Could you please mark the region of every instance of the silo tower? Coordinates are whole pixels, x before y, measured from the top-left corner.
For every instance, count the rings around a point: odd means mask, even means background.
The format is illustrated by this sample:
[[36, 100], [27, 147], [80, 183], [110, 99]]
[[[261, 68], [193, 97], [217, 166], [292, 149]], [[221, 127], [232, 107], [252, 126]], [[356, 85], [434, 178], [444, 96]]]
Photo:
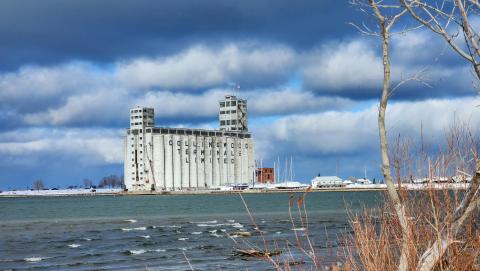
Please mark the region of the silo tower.
[[219, 101], [220, 108], [219, 111], [219, 118], [220, 130], [224, 131], [243, 132], [248, 132], [247, 105], [247, 101], [242, 99], [238, 99], [235, 95], [226, 95], [224, 100]]

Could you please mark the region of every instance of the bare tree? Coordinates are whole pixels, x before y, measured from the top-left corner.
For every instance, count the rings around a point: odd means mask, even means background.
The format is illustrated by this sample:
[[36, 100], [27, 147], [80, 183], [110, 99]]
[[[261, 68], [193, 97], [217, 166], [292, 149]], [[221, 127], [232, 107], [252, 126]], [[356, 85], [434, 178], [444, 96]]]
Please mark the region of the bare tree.
[[41, 190], [45, 188], [43, 181], [40, 179], [38, 180], [36, 180], [33, 184], [33, 189], [37, 190]]
[[84, 187], [87, 188], [91, 188], [93, 184], [93, 181], [90, 179], [87, 178], [83, 180]]
[[[407, 81], [402, 81], [392, 88], [391, 77], [390, 50], [389, 42], [392, 34], [391, 31], [393, 26], [401, 17], [407, 13], [406, 9], [399, 5], [389, 5], [380, 0], [368, 0], [368, 3], [357, 1], [351, 2], [357, 5], [369, 8], [372, 12], [368, 14], [373, 15], [377, 21], [378, 31], [372, 30], [366, 26], [360, 27], [354, 24], [353, 25], [364, 34], [380, 37], [382, 44], [383, 83], [382, 91], [379, 105], [378, 120], [381, 156], [382, 162], [381, 168], [387, 188], [388, 195], [393, 204], [395, 211], [400, 223], [402, 231], [402, 242], [400, 259], [398, 265], [398, 270], [405, 271], [408, 269], [408, 262], [409, 254], [408, 245], [410, 233], [410, 228], [404, 206], [401, 201], [393, 181], [389, 156], [389, 151], [387, 133], [385, 122], [385, 118], [388, 101], [394, 90]], [[419, 77], [413, 77], [408, 80], [417, 80]]]
[[123, 178], [113, 174], [102, 178], [99, 183], [98, 186], [99, 188], [108, 187], [112, 188], [119, 187], [123, 187]]
[[[477, 79], [477, 88], [480, 77], [480, 37], [478, 32], [472, 23], [472, 18], [478, 18], [480, 10], [480, 2], [477, 0], [453, 0], [449, 1], [443, 0], [434, 1], [416, 0], [399, 0], [402, 5], [414, 19], [433, 32], [442, 38], [455, 53], [470, 64]], [[422, 255], [418, 264], [417, 270], [432, 270], [441, 261], [448, 249], [455, 241], [457, 236], [462, 229], [467, 218], [477, 215], [480, 208], [480, 162], [476, 156], [477, 166], [476, 171], [473, 177], [470, 185], [463, 199], [453, 215], [453, 220], [446, 225], [439, 231], [438, 238]]]
[[478, 32], [472, 23], [472, 18], [478, 17], [480, 10], [480, 2], [477, 0], [449, 0], [451, 1], [441, 0], [428, 1], [422, 0], [399, 0], [402, 5], [406, 8], [411, 17], [433, 32], [441, 37], [451, 48], [451, 49], [463, 59], [470, 63], [477, 78], [480, 79], [480, 37]]

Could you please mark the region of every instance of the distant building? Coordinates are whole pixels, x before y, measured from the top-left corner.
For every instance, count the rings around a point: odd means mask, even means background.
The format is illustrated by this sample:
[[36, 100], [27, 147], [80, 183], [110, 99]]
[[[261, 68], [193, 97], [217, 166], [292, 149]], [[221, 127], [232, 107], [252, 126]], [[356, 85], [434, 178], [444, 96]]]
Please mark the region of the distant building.
[[248, 130], [246, 117], [247, 113], [246, 101], [238, 99], [234, 96], [226, 96], [224, 100], [220, 101], [220, 130], [155, 127], [154, 120], [154, 108], [138, 107], [130, 110], [130, 128], [126, 130], [125, 143], [124, 175], [126, 189], [132, 191], [202, 189], [231, 184], [252, 183], [255, 177], [254, 142], [252, 137]]
[[332, 187], [338, 187], [343, 186], [343, 180], [340, 178], [336, 176], [318, 176], [314, 178], [313, 178], [311, 182], [313, 188]]
[[262, 183], [266, 184], [267, 183], [271, 183], [273, 184], [275, 180], [274, 169], [272, 168], [258, 168], [256, 171], [256, 175], [257, 181], [258, 183]]

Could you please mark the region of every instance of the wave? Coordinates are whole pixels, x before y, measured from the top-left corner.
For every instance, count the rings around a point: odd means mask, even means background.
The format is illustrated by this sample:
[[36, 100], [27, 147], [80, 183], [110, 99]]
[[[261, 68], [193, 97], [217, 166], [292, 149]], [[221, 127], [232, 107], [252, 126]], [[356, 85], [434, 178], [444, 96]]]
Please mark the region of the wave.
[[196, 225], [199, 227], [217, 227], [226, 226], [230, 226], [238, 228], [242, 228], [245, 227], [241, 224], [237, 222], [234, 222], [230, 223], [222, 223], [214, 224], [200, 223]]
[[72, 243], [74, 244], [69, 244], [68, 247], [73, 248], [77, 248], [81, 246], [82, 245], [78, 244]]
[[199, 235], [203, 233], [201, 232], [193, 232], [190, 234], [195, 235]]
[[31, 257], [23, 259], [24, 261], [29, 262], [38, 262], [49, 258], [47, 257]]
[[181, 228], [181, 226], [175, 225], [163, 225], [161, 226], [152, 226], [152, 227], [167, 228]]
[[149, 239], [152, 237], [149, 235], [143, 235], [139, 236], [145, 239]]
[[128, 219], [123, 221], [125, 221], [126, 222], [135, 223], [138, 221], [134, 219]]
[[143, 231], [147, 229], [146, 227], [138, 227], [134, 228], [121, 228], [122, 231]]
[[243, 228], [245, 227], [241, 224], [237, 222], [238, 223], [235, 223], [231, 224], [232, 227], [237, 228]]
[[133, 255], [137, 255], [142, 254], [148, 251], [141, 249], [138, 250], [128, 250], [127, 249], [126, 254]]
[[92, 239], [90, 238], [83, 238], [83, 240], [88, 241], [92, 241]]
[[299, 228], [294, 228], [291, 230], [296, 231], [305, 231], [305, 228], [303, 227]]
[[210, 220], [212, 221], [197, 222], [190, 222], [195, 224], [197, 223], [202, 224], [215, 224], [219, 222], [216, 220]]
[[190, 238], [183, 237], [185, 238], [178, 238], [179, 241], [185, 241], [189, 239]]
[[166, 252], [166, 249], [154, 249], [156, 250], [151, 250], [154, 252]]

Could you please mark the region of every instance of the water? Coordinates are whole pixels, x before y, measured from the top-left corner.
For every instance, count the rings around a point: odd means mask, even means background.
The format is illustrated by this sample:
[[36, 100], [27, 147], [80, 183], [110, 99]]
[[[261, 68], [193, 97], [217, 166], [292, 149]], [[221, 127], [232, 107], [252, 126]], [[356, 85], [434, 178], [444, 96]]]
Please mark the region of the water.
[[[263, 248], [263, 238], [256, 233], [239, 195], [163, 195], [157, 196], [36, 197], [26, 198], [0, 198], [0, 270], [147, 270], [189, 270], [187, 258], [195, 270], [272, 270], [271, 264], [265, 260], [234, 255], [234, 248], [246, 248], [253, 245]], [[376, 192], [324, 192], [308, 194], [306, 202], [308, 211], [310, 237], [318, 254], [327, 262], [336, 262], [337, 236], [348, 230], [345, 205], [356, 211], [365, 204], [370, 206], [379, 202], [380, 194]], [[275, 243], [281, 251], [290, 250], [296, 259], [302, 259], [301, 253], [288, 243], [295, 244], [295, 234], [302, 236], [305, 232], [299, 222], [298, 212], [293, 214], [297, 225], [292, 225], [288, 213], [289, 193], [276, 194], [251, 194], [243, 196], [267, 242], [273, 248]], [[252, 233], [251, 237], [228, 237], [239, 231], [248, 231]]]

